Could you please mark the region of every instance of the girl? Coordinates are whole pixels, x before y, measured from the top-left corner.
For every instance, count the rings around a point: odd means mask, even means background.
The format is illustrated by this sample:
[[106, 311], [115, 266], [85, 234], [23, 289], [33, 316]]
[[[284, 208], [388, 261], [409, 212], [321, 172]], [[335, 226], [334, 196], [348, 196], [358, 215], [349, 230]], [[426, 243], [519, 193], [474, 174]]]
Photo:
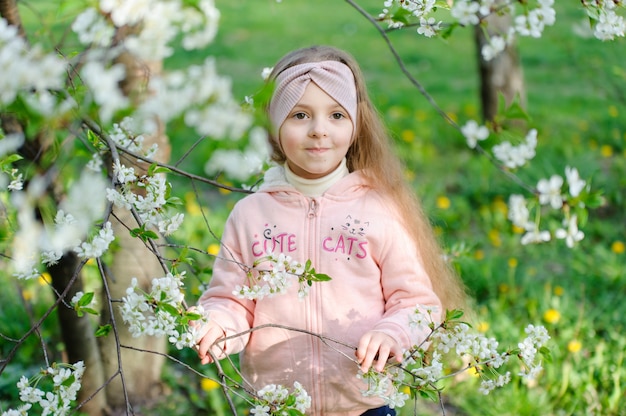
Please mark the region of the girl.
[[[356, 375], [359, 369], [366, 373], [372, 366], [380, 372], [388, 360], [401, 361], [403, 351], [422, 342], [426, 334], [409, 326], [409, 317], [418, 304], [435, 308], [434, 320], [446, 309], [463, 306], [464, 289], [444, 259], [427, 219], [413, 193], [403, 179], [403, 167], [393, 152], [390, 139], [368, 96], [363, 76], [354, 59], [346, 52], [330, 47], [310, 47], [289, 53], [278, 62], [270, 76], [276, 87], [267, 111], [273, 128], [270, 137], [273, 152], [272, 159], [279, 165], [268, 169], [260, 190], [237, 203], [227, 221], [223, 235], [221, 252], [216, 260], [211, 284], [199, 301], [209, 316], [208, 324], [202, 328], [198, 351], [202, 364], [211, 362], [210, 349], [217, 358], [243, 350], [240, 363], [243, 376], [257, 390], [269, 384], [279, 384], [289, 388], [296, 381], [301, 383], [312, 399], [310, 415], [396, 415], [379, 398], [362, 396], [366, 386]], [[233, 293], [248, 282], [245, 267], [267, 255], [268, 246], [276, 254], [283, 253], [302, 263], [310, 259], [316, 271], [330, 276], [332, 281], [315, 283], [304, 298], [298, 299], [296, 284], [287, 293], [258, 300], [241, 299]], [[333, 346], [310, 334], [319, 334], [351, 345], [357, 350]], [[282, 327], [266, 327], [223, 342], [218, 340], [265, 324], [274, 324]]]

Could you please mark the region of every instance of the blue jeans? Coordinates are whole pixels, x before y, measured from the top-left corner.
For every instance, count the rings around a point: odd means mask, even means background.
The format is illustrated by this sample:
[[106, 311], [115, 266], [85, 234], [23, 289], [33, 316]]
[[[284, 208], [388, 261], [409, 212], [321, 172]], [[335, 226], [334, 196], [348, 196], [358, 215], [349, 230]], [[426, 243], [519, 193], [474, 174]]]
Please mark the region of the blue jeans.
[[395, 409], [392, 409], [388, 406], [384, 406], [379, 408], [373, 409], [371, 409], [363, 413], [361, 416], [396, 416], [396, 412]]

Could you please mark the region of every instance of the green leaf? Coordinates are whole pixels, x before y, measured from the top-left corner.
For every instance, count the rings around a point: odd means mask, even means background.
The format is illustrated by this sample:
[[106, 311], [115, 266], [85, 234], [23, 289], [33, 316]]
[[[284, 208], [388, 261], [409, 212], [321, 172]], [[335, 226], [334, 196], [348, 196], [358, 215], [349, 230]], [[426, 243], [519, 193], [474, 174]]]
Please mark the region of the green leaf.
[[87, 138], [91, 144], [95, 147], [98, 147], [100, 143], [100, 138], [91, 130], [87, 130]]
[[186, 318], [187, 318], [192, 321], [198, 320], [202, 318], [202, 315], [196, 312], [192, 311], [187, 311], [185, 314]]
[[542, 355], [547, 363], [551, 363], [553, 362], [553, 358], [550, 349], [544, 346], [539, 349], [539, 351]]
[[78, 300], [77, 305], [78, 306], [84, 306], [82, 307], [89, 305], [92, 301], [94, 297], [94, 293], [92, 292], [87, 292], [89, 293], [84, 293], [82, 297]]
[[320, 273], [315, 273], [314, 276], [313, 280], [319, 282], [328, 281], [332, 280], [332, 278], [326, 274]]
[[95, 332], [95, 336], [98, 337], [106, 336], [110, 333], [112, 329], [112, 325], [108, 324], [104, 325], [99, 326]]
[[164, 310], [166, 312], [173, 316], [177, 316], [179, 315], [179, 311], [177, 308], [170, 304], [166, 303], [163, 303], [159, 305], [158, 309]]
[[23, 157], [17, 154], [12, 154], [7, 156], [0, 161], [0, 167], [4, 170], [6, 165], [7, 166], [24, 158]]
[[183, 205], [183, 202], [181, 198], [177, 197], [171, 197], [166, 200], [167, 205], [169, 205], [179, 206]]
[[454, 309], [452, 310], [447, 310], [446, 313], [446, 321], [452, 321], [460, 319], [464, 314], [463, 310], [458, 309]]
[[145, 225], [142, 225], [142, 227], [133, 229], [129, 231], [132, 237], [139, 238], [145, 242], [149, 239], [157, 239], [158, 235], [153, 231], [144, 229]]
[[404, 8], [400, 7], [392, 14], [392, 20], [403, 23], [405, 25], [409, 25], [410, 23], [411, 12], [408, 10]]
[[92, 308], [80, 308], [80, 312], [81, 311], [94, 315], [98, 315], [100, 314], [99, 311], [96, 310]]
[[421, 397], [424, 398], [428, 399], [435, 402], [438, 400], [438, 396], [436, 392], [436, 391], [429, 389], [420, 389], [418, 392]]
[[292, 406], [296, 403], [296, 399], [294, 395], [293, 394], [288, 396], [286, 402], [285, 400], [285, 405], [288, 406]]

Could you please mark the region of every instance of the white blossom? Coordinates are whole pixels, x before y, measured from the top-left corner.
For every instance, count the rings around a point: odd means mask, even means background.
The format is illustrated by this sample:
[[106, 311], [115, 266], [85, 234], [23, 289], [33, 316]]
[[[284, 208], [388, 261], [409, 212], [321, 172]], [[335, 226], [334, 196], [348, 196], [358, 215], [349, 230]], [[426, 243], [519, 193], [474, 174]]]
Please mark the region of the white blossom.
[[564, 229], [562, 228], [556, 229], [555, 236], [560, 239], [565, 239], [566, 244], [569, 248], [573, 248], [576, 242], [581, 241], [584, 237], [584, 233], [578, 229], [577, 215], [572, 215], [570, 218], [563, 221]]
[[492, 36], [486, 44], [482, 47], [481, 52], [482, 56], [485, 61], [490, 61], [492, 60], [503, 51], [505, 50], [506, 46], [506, 42], [504, 38], [500, 36]]
[[21, 147], [24, 142], [24, 134], [8, 134], [1, 138], [0, 143], [0, 158], [8, 154], [12, 153], [16, 151]]
[[514, 169], [522, 166], [535, 157], [536, 153], [537, 139], [537, 129], [531, 129], [526, 136], [523, 142], [516, 146], [507, 141], [501, 143], [493, 147], [494, 157], [504, 164], [508, 168]]
[[432, 37], [436, 35], [441, 29], [441, 21], [437, 22], [433, 16], [427, 19], [423, 17], [420, 17], [420, 25], [417, 30], [418, 33], [427, 37]]
[[0, 17], [0, 66], [2, 74], [0, 78], [0, 104], [11, 104], [19, 94], [28, 97], [29, 95], [42, 93], [47, 96], [47, 90], [58, 90], [63, 88], [66, 71], [66, 63], [55, 54], [45, 54], [40, 45], [29, 46], [19, 35], [15, 26], [9, 25], [5, 19]]
[[533, 228], [534, 224], [529, 219], [530, 212], [527, 206], [527, 201], [522, 195], [514, 194], [509, 197], [507, 218], [516, 226], [527, 230]]
[[107, 222], [94, 238], [92, 239], [91, 243], [84, 242], [79, 246], [75, 247], [74, 250], [77, 254], [79, 258], [97, 258], [103, 255], [108, 248], [111, 242], [115, 239], [110, 222]]
[[455, 1], [451, 9], [451, 13], [452, 17], [456, 19], [460, 24], [464, 26], [469, 25], [477, 25], [480, 20], [478, 15], [480, 7], [480, 3], [478, 2], [466, 0], [459, 0]]
[[475, 120], [470, 120], [461, 128], [461, 132], [466, 139], [468, 146], [472, 149], [476, 147], [478, 141], [481, 141], [487, 139], [489, 135], [489, 131], [487, 127], [479, 125]]
[[594, 36], [598, 39], [606, 41], [607, 40], [612, 40], [616, 37], [623, 37], [626, 30], [626, 20], [615, 12], [615, 3], [611, 1], [601, 1], [600, 4], [604, 7], [598, 7], [597, 12], [597, 21], [594, 28]]
[[583, 189], [585, 188], [586, 182], [580, 178], [578, 170], [574, 167], [567, 166], [565, 169], [566, 178], [569, 188], [569, 192], [572, 197], [578, 197]]
[[527, 232], [522, 237], [520, 241], [522, 245], [542, 243], [547, 242], [551, 240], [551, 236], [549, 231], [545, 230], [540, 230], [537, 228], [532, 229], [527, 229]]
[[94, 101], [98, 104], [100, 117], [105, 122], [109, 122], [112, 118], [115, 112], [125, 108], [129, 105], [129, 101], [119, 88], [119, 84], [125, 77], [125, 70], [123, 64], [116, 64], [106, 68], [100, 61], [90, 60], [80, 70], [83, 81], [92, 93]]
[[539, 200], [540, 204], [545, 205], [549, 204], [554, 209], [560, 209], [563, 204], [563, 197], [561, 193], [561, 188], [563, 184], [563, 178], [558, 175], [554, 175], [547, 179], [540, 179], [537, 185], [537, 190], [539, 193]]
[[115, 28], [107, 23], [103, 15], [102, 15], [94, 8], [88, 8], [77, 16], [71, 27], [73, 31], [77, 34], [81, 43], [85, 45], [92, 44], [96, 46], [105, 47], [110, 46], [115, 32]]
[[[259, 300], [265, 297], [270, 297], [279, 294], [285, 294], [295, 278], [296, 281], [304, 272], [304, 266], [299, 262], [294, 260], [289, 256], [281, 253], [277, 256], [270, 252], [267, 256], [258, 261], [254, 268], [256, 276], [252, 274], [248, 277], [253, 280], [251, 285], [236, 285], [232, 293], [234, 295], [241, 299]], [[302, 299], [307, 292], [308, 288], [307, 283], [301, 283], [299, 290], [299, 298]]]

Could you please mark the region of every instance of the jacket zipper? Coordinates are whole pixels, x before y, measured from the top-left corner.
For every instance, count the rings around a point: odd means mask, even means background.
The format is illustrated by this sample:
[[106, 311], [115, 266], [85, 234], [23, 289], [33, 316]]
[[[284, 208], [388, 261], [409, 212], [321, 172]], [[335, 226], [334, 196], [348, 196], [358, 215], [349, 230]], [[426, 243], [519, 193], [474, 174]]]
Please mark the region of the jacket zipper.
[[309, 204], [308, 218], [312, 220], [313, 219], [317, 216], [318, 203], [316, 199], [312, 198], [311, 197]]
[[[310, 198], [308, 202], [307, 222], [309, 238], [308, 249], [308, 259], [314, 262], [315, 249], [317, 238], [316, 232], [319, 203], [315, 198]], [[311, 290], [308, 301], [310, 310], [309, 313], [310, 330], [314, 333], [319, 332], [319, 324], [318, 319], [315, 313], [317, 309], [319, 301], [317, 296], [310, 296], [317, 293], [317, 290]], [[317, 341], [314, 337], [311, 341], [313, 349], [312, 352], [312, 363], [314, 368], [320, 363], [321, 355]], [[323, 394], [318, 383], [311, 383], [315, 391], [310, 392], [311, 397], [315, 403], [321, 403], [322, 395]], [[313, 382], [315, 377], [315, 371], [311, 374]]]

